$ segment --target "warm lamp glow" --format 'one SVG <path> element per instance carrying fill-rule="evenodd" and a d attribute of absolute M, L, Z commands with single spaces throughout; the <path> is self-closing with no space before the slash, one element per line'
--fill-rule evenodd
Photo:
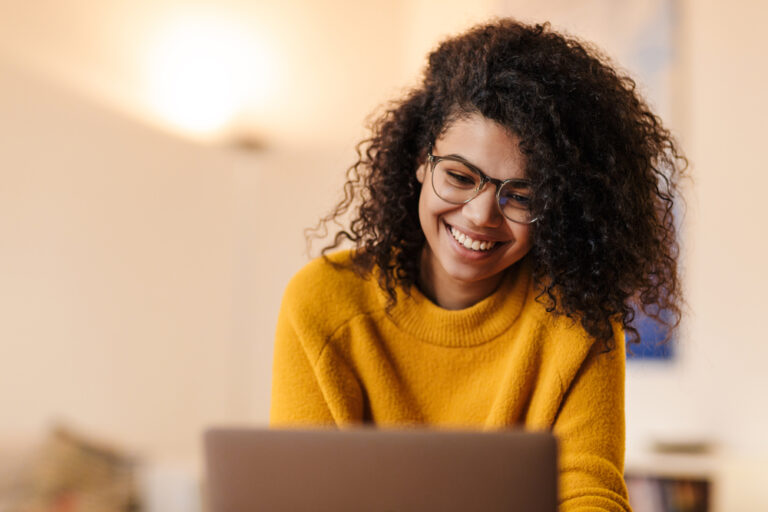
<path fill-rule="evenodd" d="M 208 15 L 204 16 L 177 18 L 164 28 L 150 50 L 147 78 L 150 103 L 164 121 L 189 134 L 201 136 L 213 136 L 223 131 L 244 106 L 256 96 L 264 96 L 269 85 L 268 80 L 272 75 L 270 63 L 263 48 L 259 48 L 243 26 L 225 18 Z"/>

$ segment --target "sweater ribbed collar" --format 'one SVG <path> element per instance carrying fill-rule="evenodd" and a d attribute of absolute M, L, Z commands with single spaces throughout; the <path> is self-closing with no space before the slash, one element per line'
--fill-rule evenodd
<path fill-rule="evenodd" d="M 411 287 L 410 296 L 402 290 L 398 290 L 397 302 L 389 311 L 388 316 L 400 329 L 427 343 L 449 347 L 467 347 L 479 345 L 493 340 L 512 326 L 518 318 L 529 293 L 531 275 L 529 262 L 525 259 L 509 270 L 498 289 L 488 297 L 468 308 L 460 310 L 446 310 L 433 303 L 415 286 Z M 382 291 L 381 300 L 386 302 L 387 296 Z"/>

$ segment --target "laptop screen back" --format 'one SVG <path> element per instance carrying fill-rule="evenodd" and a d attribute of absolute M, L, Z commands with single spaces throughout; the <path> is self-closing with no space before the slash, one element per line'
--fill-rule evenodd
<path fill-rule="evenodd" d="M 553 512 L 557 509 L 557 443 L 551 433 L 499 432 L 466 432 L 423 430 L 377 430 L 371 429 L 321 430 L 212 429 L 205 434 L 208 502 L 211 512 L 300 511 L 440 512 L 479 510 L 491 512 L 511 510 Z"/>

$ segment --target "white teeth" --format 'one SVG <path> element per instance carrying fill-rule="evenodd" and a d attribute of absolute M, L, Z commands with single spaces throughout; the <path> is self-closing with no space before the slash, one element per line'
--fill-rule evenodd
<path fill-rule="evenodd" d="M 459 231 L 455 228 L 451 226 L 451 233 L 456 240 L 466 248 L 478 251 L 484 251 L 489 250 L 494 246 L 496 242 L 490 241 L 482 241 L 474 240 L 465 234 Z"/>

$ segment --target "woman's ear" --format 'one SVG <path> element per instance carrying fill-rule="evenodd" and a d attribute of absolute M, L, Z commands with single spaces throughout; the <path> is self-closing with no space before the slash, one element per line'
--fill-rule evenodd
<path fill-rule="evenodd" d="M 423 184 L 424 182 L 426 171 L 426 164 L 420 164 L 416 171 L 416 176 L 418 181 Z"/>

